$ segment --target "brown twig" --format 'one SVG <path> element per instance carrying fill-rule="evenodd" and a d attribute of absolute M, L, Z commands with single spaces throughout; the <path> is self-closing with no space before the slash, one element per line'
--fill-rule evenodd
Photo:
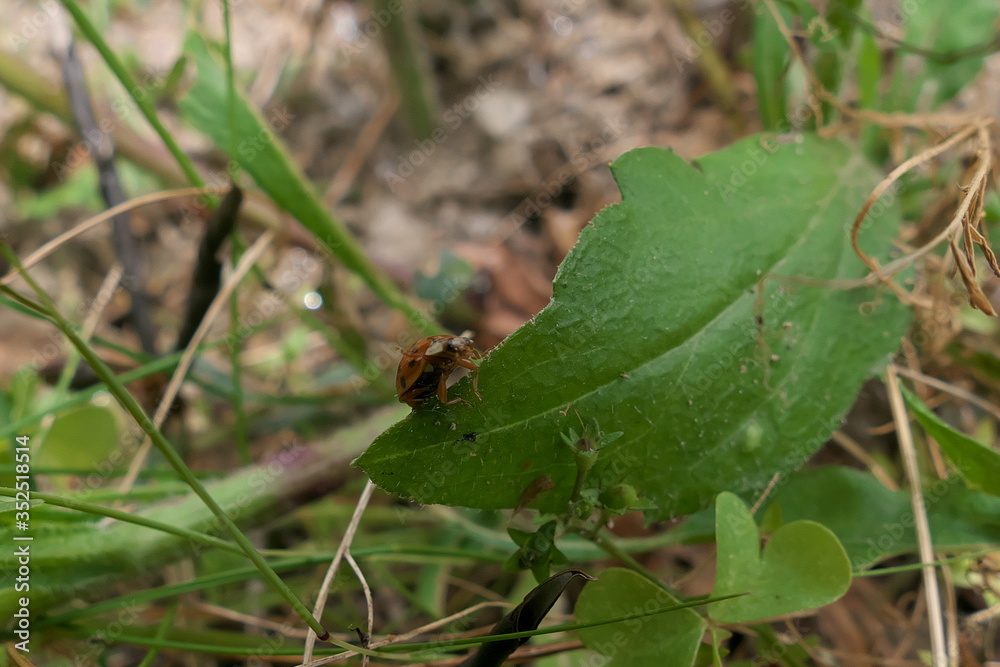
<path fill-rule="evenodd" d="M 933 664 L 943 666 L 948 664 L 946 650 L 944 626 L 936 569 L 933 564 L 935 557 L 921 484 L 917 456 L 910 429 L 909 419 L 903 399 L 895 366 L 891 364 L 886 369 L 886 383 L 894 420 L 896 424 L 899 445 L 909 485 L 911 503 L 920 559 L 923 566 L 922 570 L 930 629 Z"/>

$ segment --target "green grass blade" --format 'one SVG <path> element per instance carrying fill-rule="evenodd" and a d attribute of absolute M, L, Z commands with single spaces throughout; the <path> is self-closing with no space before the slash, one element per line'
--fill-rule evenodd
<path fill-rule="evenodd" d="M 219 505 L 173 447 L 145 413 L 141 407 L 107 365 L 79 335 L 74 328 L 57 310 L 49 297 L 34 281 L 28 272 L 22 271 L 21 275 L 40 299 L 45 313 L 87 361 L 122 406 L 133 418 L 163 456 L 225 527 L 245 554 L 258 569 L 265 581 L 286 600 L 300 618 L 310 626 L 322 640 L 329 635 L 310 612 L 273 570 L 226 512 Z M 16 256 L 6 243 L 0 242 L 0 249 L 15 268 L 22 268 Z"/>
<path fill-rule="evenodd" d="M 103 516 L 172 534 L 199 543 L 236 553 L 243 554 L 242 550 L 234 544 L 208 534 L 154 520 L 138 515 L 107 507 L 86 501 L 48 493 L 32 492 L 32 498 L 41 500 L 50 505 L 66 508 L 98 516 Z M 5 487 L 0 487 L 0 496 L 11 497 L 16 497 L 17 493 L 16 489 Z"/>
<path fill-rule="evenodd" d="M 408 299 L 365 255 L 356 241 L 326 209 L 314 188 L 291 158 L 271 128 L 281 126 L 291 121 L 288 117 L 273 115 L 269 123 L 256 112 L 241 94 L 233 99 L 236 120 L 230 124 L 227 112 L 227 90 L 224 71 L 204 40 L 199 35 L 191 33 L 184 46 L 198 68 L 197 79 L 180 106 L 183 115 L 190 124 L 210 137 L 220 149 L 227 152 L 232 160 L 251 175 L 259 186 L 280 206 L 303 224 L 330 253 L 356 274 L 388 305 L 404 313 L 414 328 L 427 333 L 440 333 L 441 328 L 411 304 Z M 235 144 L 235 153 L 229 153 L 230 146 Z"/>
<path fill-rule="evenodd" d="M 82 9 L 74 0 L 62 0 L 63 5 L 72 16 L 80 30 L 99 52 L 107 65 L 119 80 L 147 120 L 163 141 L 192 185 L 202 187 L 204 183 L 189 157 L 185 154 L 159 119 L 153 105 L 142 87 L 134 80 L 118 57 L 110 47 Z"/>

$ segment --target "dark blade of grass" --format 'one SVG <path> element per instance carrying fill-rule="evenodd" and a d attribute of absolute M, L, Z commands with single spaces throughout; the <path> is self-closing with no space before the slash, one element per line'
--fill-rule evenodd
<path fill-rule="evenodd" d="M 555 575 L 542 582 L 528 593 L 520 604 L 502 618 L 491 630 L 488 636 L 496 636 L 511 632 L 535 630 L 561 596 L 569 584 L 575 580 L 596 581 L 593 577 L 580 570 L 566 570 Z M 501 641 L 491 641 L 481 644 L 475 652 L 460 663 L 458 667 L 498 667 L 520 646 L 527 642 L 529 638 L 520 638 Z"/>
<path fill-rule="evenodd" d="M 206 226 L 206 231 L 199 244 L 196 263 L 193 272 L 192 283 L 187 300 L 185 316 L 174 349 L 179 350 L 186 348 L 204 317 L 220 288 L 222 273 L 222 263 L 216 258 L 221 246 L 235 227 L 243 197 L 242 190 L 233 184 Z"/>
<path fill-rule="evenodd" d="M 107 133 L 101 130 L 97 122 L 86 85 L 83 67 L 77 56 L 74 39 L 70 38 L 66 47 L 62 61 L 64 79 L 72 111 L 82 138 L 98 170 L 101 195 L 107 207 L 111 208 L 126 202 L 126 196 L 114 161 L 115 153 L 114 147 Z M 131 229 L 129 213 L 125 212 L 114 216 L 112 220 L 113 241 L 117 257 L 123 266 L 122 285 L 130 295 L 132 321 L 144 352 L 152 356 L 156 355 L 155 335 L 151 315 L 151 307 L 148 296 L 145 292 L 145 281 L 141 268 L 141 254 Z"/>

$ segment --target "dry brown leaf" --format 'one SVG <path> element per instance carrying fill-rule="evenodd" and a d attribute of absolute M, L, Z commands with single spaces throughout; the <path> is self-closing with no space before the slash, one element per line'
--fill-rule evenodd
<path fill-rule="evenodd" d="M 968 292 L 971 306 L 991 316 L 996 316 L 996 313 L 986 296 L 976 281 L 973 264 L 964 252 L 960 251 L 953 238 L 949 242 L 950 247 L 957 264 L 961 276 Z"/>

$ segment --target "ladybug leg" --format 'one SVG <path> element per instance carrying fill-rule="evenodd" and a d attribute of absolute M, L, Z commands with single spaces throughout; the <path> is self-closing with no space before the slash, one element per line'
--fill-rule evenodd
<path fill-rule="evenodd" d="M 478 372 L 473 374 L 473 379 L 472 384 L 474 393 L 481 402 L 483 399 L 478 389 Z"/>
<path fill-rule="evenodd" d="M 463 359 L 458 359 L 457 364 L 470 370 L 471 372 L 473 388 L 475 395 L 482 401 L 483 399 L 478 389 L 478 366 L 469 360 Z M 475 353 L 479 355 L 475 358 L 482 358 L 482 355 L 477 352 Z"/>
<path fill-rule="evenodd" d="M 469 405 L 469 403 L 460 397 L 448 400 L 446 383 L 447 377 L 444 373 L 440 377 L 438 387 L 437 396 L 443 405 L 452 405 L 460 402 Z"/>

